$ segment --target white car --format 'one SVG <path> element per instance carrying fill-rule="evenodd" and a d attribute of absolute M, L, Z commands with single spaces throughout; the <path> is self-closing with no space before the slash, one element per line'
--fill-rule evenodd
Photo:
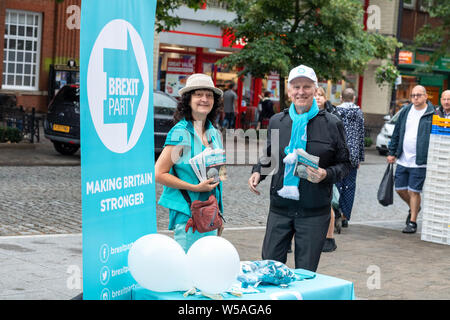
<path fill-rule="evenodd" d="M 384 118 L 386 121 L 377 137 L 376 142 L 376 148 L 378 151 L 380 155 L 387 155 L 389 150 L 388 147 L 394 130 L 395 124 L 397 120 L 402 109 L 395 114 L 391 119 L 390 115 L 386 115 Z"/>

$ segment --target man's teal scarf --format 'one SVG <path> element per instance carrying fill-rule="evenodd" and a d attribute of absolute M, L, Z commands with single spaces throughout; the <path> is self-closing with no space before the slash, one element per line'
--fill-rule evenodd
<path fill-rule="evenodd" d="M 306 128 L 309 121 L 318 114 L 319 110 L 315 99 L 313 99 L 313 103 L 308 112 L 302 114 L 298 114 L 293 103 L 290 105 L 289 114 L 293 122 L 291 132 L 291 136 L 289 144 L 285 149 L 285 153 L 287 156 L 282 160 L 285 164 L 283 187 L 282 189 L 278 190 L 278 194 L 282 197 L 288 199 L 299 200 L 299 192 L 298 187 L 300 179 L 299 177 L 294 175 L 294 171 L 297 160 L 297 154 L 296 150 L 300 148 L 306 150 L 307 136 Z"/>

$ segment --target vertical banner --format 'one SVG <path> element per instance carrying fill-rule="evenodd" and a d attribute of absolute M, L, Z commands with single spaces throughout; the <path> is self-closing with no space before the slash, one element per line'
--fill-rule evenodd
<path fill-rule="evenodd" d="M 80 44 L 81 132 L 81 154 L 83 269 L 83 298 L 91 300 L 130 299 L 135 282 L 129 271 L 127 260 L 129 250 L 134 241 L 144 235 L 156 232 L 156 216 L 154 172 L 153 99 L 153 49 L 156 0 L 82 0 L 82 8 Z"/>

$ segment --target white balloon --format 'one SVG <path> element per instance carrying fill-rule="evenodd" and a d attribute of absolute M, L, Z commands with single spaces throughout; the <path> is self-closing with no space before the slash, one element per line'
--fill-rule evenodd
<path fill-rule="evenodd" d="M 190 276 L 195 287 L 206 293 L 217 294 L 225 291 L 229 289 L 234 281 L 236 281 L 240 268 L 240 260 L 238 252 L 232 244 L 224 238 L 216 236 L 206 236 L 196 241 L 190 248 L 187 254 L 188 264 L 190 272 Z"/>
<path fill-rule="evenodd" d="M 128 258 L 128 264 L 131 274 L 139 285 L 149 290 L 160 292 L 183 291 L 191 289 L 193 285 L 189 277 L 189 271 L 186 254 L 180 245 L 173 239 L 168 236 L 159 234 L 150 234 L 142 237 L 135 241 L 129 251 Z"/>

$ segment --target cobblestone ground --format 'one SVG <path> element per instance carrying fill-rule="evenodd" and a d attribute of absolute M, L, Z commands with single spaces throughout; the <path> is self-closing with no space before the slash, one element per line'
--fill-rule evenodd
<path fill-rule="evenodd" d="M 41 167 L 0 167 L 0 236 L 19 235 L 81 233 L 81 199 L 80 166 L 52 167 Z M 251 170 L 251 166 L 227 166 L 228 180 L 224 184 L 224 202 L 226 227 L 234 227 L 265 226 L 269 204 L 269 191 L 270 179 L 263 181 L 258 187 L 261 192 L 261 196 L 256 196 L 249 191 L 247 183 Z M 357 188 L 351 223 L 359 223 L 376 225 L 381 223 L 394 222 L 403 223 L 407 213 L 407 208 L 395 194 L 394 205 L 387 208 L 380 206 L 376 199 L 376 194 L 379 183 L 386 167 L 385 158 L 372 153 L 367 155 L 366 161 L 361 167 L 358 173 Z M 157 216 L 158 230 L 166 230 L 168 225 L 168 210 L 157 205 Z M 162 185 L 156 185 L 157 200 L 162 192 Z"/>

